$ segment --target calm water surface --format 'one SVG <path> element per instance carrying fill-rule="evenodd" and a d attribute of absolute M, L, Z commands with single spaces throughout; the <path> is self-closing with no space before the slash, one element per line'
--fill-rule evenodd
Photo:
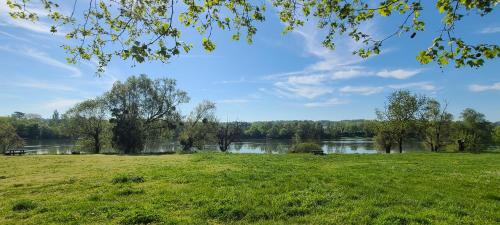
<path fill-rule="evenodd" d="M 341 139 L 327 140 L 319 140 L 315 142 L 321 145 L 323 150 L 326 154 L 338 153 L 349 154 L 367 154 L 378 153 L 381 151 L 377 151 L 371 138 L 339 138 Z M 276 154 L 288 152 L 293 144 L 292 140 L 244 140 L 246 141 L 236 142 L 231 145 L 229 151 L 235 153 L 271 153 Z M 25 150 L 30 154 L 71 154 L 71 151 L 76 149 L 75 142 L 74 140 L 27 140 L 26 143 Z M 180 149 L 180 144 L 173 142 L 165 142 L 161 143 L 156 143 L 147 145 L 143 153 L 161 153 L 172 152 Z M 425 148 L 421 143 L 411 142 L 405 145 L 405 151 L 420 151 Z M 217 146 L 205 146 L 205 149 L 217 149 Z"/>

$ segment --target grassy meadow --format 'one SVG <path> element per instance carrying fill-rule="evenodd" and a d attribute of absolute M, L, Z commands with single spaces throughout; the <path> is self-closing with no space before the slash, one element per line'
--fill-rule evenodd
<path fill-rule="evenodd" d="M 337 155 L 317 156 L 305 154 L 236 154 L 198 153 L 183 155 L 144 156 L 92 155 L 54 155 L 10 157 L 0 156 L 0 224 L 218 224 L 500 224 L 500 154 L 417 153 L 382 155 Z"/>

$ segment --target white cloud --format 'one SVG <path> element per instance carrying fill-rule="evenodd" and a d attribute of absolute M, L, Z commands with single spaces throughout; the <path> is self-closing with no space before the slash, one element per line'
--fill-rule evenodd
<path fill-rule="evenodd" d="M 412 83 L 406 83 L 402 84 L 388 85 L 387 87 L 395 89 L 408 89 L 406 88 L 414 89 L 418 89 L 428 91 L 436 91 L 438 88 L 436 86 L 429 82 L 414 82 Z"/>
<path fill-rule="evenodd" d="M 405 79 L 413 76 L 421 72 L 421 70 L 417 69 L 413 70 L 397 69 L 395 70 L 383 70 L 376 73 L 377 76 L 381 77 L 388 78 Z"/>
<path fill-rule="evenodd" d="M 500 91 L 500 82 L 497 82 L 491 85 L 485 85 L 473 84 L 469 86 L 469 90 L 475 92 L 492 91 Z"/>
<path fill-rule="evenodd" d="M 332 98 L 325 101 L 319 102 L 312 102 L 304 104 L 304 106 L 309 108 L 320 107 L 330 107 L 334 106 L 348 103 L 348 101 L 341 100 L 337 98 Z"/>
<path fill-rule="evenodd" d="M 76 104 L 84 100 L 80 99 L 72 99 L 62 98 L 58 98 L 44 103 L 42 104 L 42 108 L 50 110 L 54 110 L 65 111 L 70 108 L 74 106 Z"/>
<path fill-rule="evenodd" d="M 384 87 L 370 86 L 347 86 L 340 88 L 339 91 L 345 93 L 355 93 L 365 95 L 369 95 L 379 93 L 383 91 L 384 89 Z"/>
<path fill-rule="evenodd" d="M 439 89 L 433 84 L 429 82 L 411 82 L 413 83 L 394 84 L 382 86 L 345 86 L 341 88 L 339 88 L 339 92 L 344 93 L 354 93 L 364 95 L 370 95 L 380 93 L 384 91 L 384 90 L 399 89 L 411 89 L 427 91 L 435 91 Z"/>
<path fill-rule="evenodd" d="M 360 63 L 365 60 L 357 55 L 353 55 L 352 52 L 364 46 L 363 42 L 357 42 L 346 35 L 338 36 L 334 39 L 335 47 L 334 51 L 323 46 L 322 43 L 325 35 L 322 30 L 318 29 L 315 20 L 311 20 L 306 22 L 304 26 L 299 27 L 294 30 L 293 33 L 298 35 L 304 39 L 305 45 L 305 50 L 306 54 L 315 56 L 320 60 L 306 68 L 307 71 L 327 71 L 338 70 L 342 67 Z M 374 30 L 376 26 L 375 22 L 371 22 L 365 24 L 360 27 L 360 31 L 362 31 L 376 37 L 379 35 Z"/>
<path fill-rule="evenodd" d="M 49 55 L 44 52 L 39 51 L 35 49 L 30 48 L 26 48 L 21 50 L 15 50 L 11 48 L 8 46 L 0 46 L 0 50 L 8 51 L 14 53 L 19 54 L 30 57 L 37 60 L 39 62 L 55 67 L 66 70 L 70 72 L 71 77 L 80 77 L 82 74 L 80 70 L 76 67 L 70 65 L 65 62 L 62 62 L 49 56 Z"/>
<path fill-rule="evenodd" d="M 273 85 L 276 87 L 277 94 L 280 96 L 283 96 L 291 98 L 305 98 L 312 99 L 333 92 L 333 88 L 327 87 L 327 86 L 294 84 L 287 82 L 277 82 Z"/>
<path fill-rule="evenodd" d="M 486 27 L 482 29 L 481 29 L 480 33 L 484 34 L 488 34 L 499 33 L 500 31 L 500 26 L 489 26 L 491 27 Z"/>
<path fill-rule="evenodd" d="M 291 76 L 288 78 L 288 82 L 292 84 L 310 84 L 308 85 L 314 84 L 318 84 L 324 81 L 325 81 L 326 77 L 323 75 L 306 75 L 304 76 Z"/>
<path fill-rule="evenodd" d="M 47 83 L 39 81 L 31 80 L 23 80 L 25 81 L 18 82 L 12 85 L 19 87 L 31 88 L 52 91 L 75 91 L 76 89 L 72 87 L 66 86 L 68 85 L 59 84 Z"/>
<path fill-rule="evenodd" d="M 348 79 L 357 77 L 365 75 L 369 75 L 372 74 L 371 72 L 363 71 L 356 69 L 351 69 L 347 70 L 342 70 L 334 72 L 332 76 L 331 75 L 331 79 L 335 80 L 344 79 Z"/>

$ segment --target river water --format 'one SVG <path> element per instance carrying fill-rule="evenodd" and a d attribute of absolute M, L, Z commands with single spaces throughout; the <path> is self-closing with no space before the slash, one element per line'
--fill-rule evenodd
<path fill-rule="evenodd" d="M 376 149 L 374 144 L 371 138 L 338 138 L 340 139 L 326 140 L 321 140 L 313 141 L 320 145 L 326 154 L 338 153 L 345 154 L 367 154 L 380 153 Z M 276 154 L 283 153 L 287 153 L 293 144 L 292 140 L 243 140 L 245 141 L 236 142 L 231 145 L 229 151 L 235 153 L 271 153 Z M 24 149 L 30 154 L 71 154 L 71 151 L 76 149 L 75 142 L 74 140 L 27 140 Z M 180 144 L 173 142 L 164 142 L 162 143 L 156 143 L 147 145 L 142 153 L 164 153 L 173 152 L 180 149 Z M 421 151 L 426 148 L 421 143 L 412 142 L 405 144 L 405 151 Z M 210 150 L 217 149 L 217 146 L 205 146 L 205 149 Z"/>

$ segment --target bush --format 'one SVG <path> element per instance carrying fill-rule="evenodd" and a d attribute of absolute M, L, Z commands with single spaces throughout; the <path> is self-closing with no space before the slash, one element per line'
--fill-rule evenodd
<path fill-rule="evenodd" d="M 117 193 L 118 196 L 127 196 L 135 194 L 142 194 L 146 192 L 142 189 L 137 189 L 127 188 L 125 189 L 119 190 Z"/>
<path fill-rule="evenodd" d="M 145 181 L 143 177 L 141 176 L 134 176 L 124 175 L 120 175 L 118 176 L 113 178 L 112 183 L 116 184 L 119 183 L 142 183 Z"/>
<path fill-rule="evenodd" d="M 33 202 L 29 200 L 19 200 L 13 204 L 12 210 L 15 211 L 26 211 L 31 210 L 35 208 L 36 208 L 36 204 Z"/>
<path fill-rule="evenodd" d="M 148 224 L 157 223 L 161 222 L 161 219 L 159 215 L 154 212 L 150 210 L 145 210 L 141 211 L 136 211 L 128 212 L 125 216 L 123 220 L 122 219 L 121 224 L 129 225 L 140 224 Z"/>
<path fill-rule="evenodd" d="M 322 151 L 322 150 L 321 146 L 315 143 L 300 143 L 293 146 L 290 152 L 293 153 L 311 153 L 317 151 Z"/>

